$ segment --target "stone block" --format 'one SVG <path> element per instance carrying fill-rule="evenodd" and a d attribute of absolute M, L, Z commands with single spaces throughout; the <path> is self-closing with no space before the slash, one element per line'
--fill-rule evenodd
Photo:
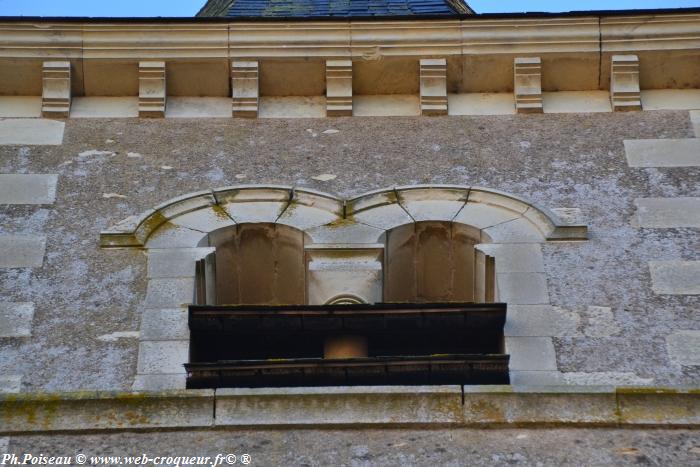
<path fill-rule="evenodd" d="M 46 237 L 34 235 L 0 235 L 0 268 L 37 268 L 42 266 L 46 247 Z"/>
<path fill-rule="evenodd" d="M 700 197 L 680 197 L 676 198 L 639 198 L 634 201 L 637 208 L 637 222 L 639 227 L 648 228 L 676 228 L 683 227 L 696 228 L 700 227 Z"/>
<path fill-rule="evenodd" d="M 184 305 L 193 303 L 194 297 L 194 286 L 195 282 L 194 278 L 166 278 L 164 279 L 149 279 L 147 288 L 147 292 L 144 305 L 150 308 L 178 308 Z"/>
<path fill-rule="evenodd" d="M 610 307 L 592 306 L 588 306 L 586 313 L 586 324 L 583 331 L 585 336 L 596 337 L 608 337 L 620 332 L 620 327 L 614 317 L 614 315 Z"/>
<path fill-rule="evenodd" d="M 231 118 L 231 99 L 224 97 L 174 97 L 170 96 L 168 100 L 165 116 L 168 118 Z"/>
<path fill-rule="evenodd" d="M 552 339 L 551 337 L 506 337 L 506 351 L 510 356 L 510 363 L 509 367 L 511 371 L 555 371 L 558 369 L 556 359 L 556 355 Z"/>
<path fill-rule="evenodd" d="M 670 359 L 674 362 L 680 365 L 700 365 L 700 330 L 683 330 L 671 334 L 666 337 L 667 349 Z"/>
<path fill-rule="evenodd" d="M 139 117 L 144 118 L 162 118 L 165 116 L 167 95 L 166 82 L 166 63 L 162 61 L 144 61 L 139 63 Z"/>
<path fill-rule="evenodd" d="M 544 261 L 540 244 L 486 244 L 482 246 L 481 250 L 496 258 L 496 271 L 499 273 L 524 272 L 544 272 Z"/>
<path fill-rule="evenodd" d="M 182 390 L 186 389 L 186 374 L 137 374 L 132 387 L 134 391 L 159 391 Z"/>
<path fill-rule="evenodd" d="M 143 309 L 141 320 L 140 335 L 140 339 L 145 341 L 166 340 L 189 340 L 190 336 L 188 322 L 188 309 L 184 308 L 157 309 L 149 308 Z"/>
<path fill-rule="evenodd" d="M 162 249 L 148 249 L 148 270 L 147 274 L 149 278 L 187 278 L 195 276 L 195 265 L 196 261 L 203 258 L 209 254 L 214 252 L 216 248 L 205 247 L 201 248 L 184 248 Z"/>
<path fill-rule="evenodd" d="M 643 110 L 647 111 L 652 110 L 681 110 L 700 109 L 700 89 L 650 89 L 641 91 L 641 99 Z"/>
<path fill-rule="evenodd" d="M 145 340 L 140 342 L 139 347 L 138 362 L 137 366 L 138 370 L 138 374 L 186 374 L 185 369 L 183 365 L 189 361 L 189 340 L 160 341 L 149 341 Z"/>
<path fill-rule="evenodd" d="M 549 304 L 550 300 L 547 285 L 546 275 L 542 273 L 521 272 L 511 273 L 499 273 L 496 266 L 497 275 L 497 279 L 498 300 L 514 305 L 528 305 Z"/>
<path fill-rule="evenodd" d="M 39 96 L 0 96 L 0 118 L 37 118 L 41 117 L 42 98 Z"/>
<path fill-rule="evenodd" d="M 652 282 L 652 290 L 657 294 L 680 295 L 695 295 L 700 294 L 700 261 L 651 261 L 649 264 Z"/>
<path fill-rule="evenodd" d="M 400 94 L 393 94 L 391 95 L 354 95 L 353 100 L 353 116 L 420 116 L 420 99 L 418 95 Z"/>
<path fill-rule="evenodd" d="M 31 336 L 32 321 L 34 314 L 34 304 L 29 302 L 23 302 L 19 303 L 11 302 L 0 302 L 0 338 L 15 337 L 27 337 Z"/>
<path fill-rule="evenodd" d="M 543 92 L 542 95 L 544 113 L 587 113 L 612 112 L 609 92 L 605 91 L 560 91 L 558 92 Z"/>
<path fill-rule="evenodd" d="M 224 209 L 218 206 L 212 206 L 205 209 L 199 209 L 179 215 L 170 220 L 171 224 L 203 232 L 211 232 L 219 229 L 233 226 L 235 223 Z"/>
<path fill-rule="evenodd" d="M 509 305 L 507 312 L 507 320 L 504 330 L 505 336 L 529 336 L 533 337 L 544 336 L 573 336 L 578 334 L 577 330 L 580 320 L 578 314 L 556 307 L 545 305 Z"/>
<path fill-rule="evenodd" d="M 420 98 L 421 114 L 424 116 L 447 115 L 448 111 L 447 86 L 447 63 L 445 58 L 439 59 L 420 59 Z"/>
<path fill-rule="evenodd" d="M 166 223 L 158 227 L 156 231 L 146 239 L 145 246 L 148 248 L 193 248 L 199 247 L 201 242 L 206 238 L 207 233 L 175 225 L 167 221 Z"/>
<path fill-rule="evenodd" d="M 217 391 L 217 409 L 216 424 L 220 426 L 245 425 L 265 426 L 286 425 L 292 426 L 359 425 L 444 424 L 460 424 L 462 417 L 461 388 L 457 386 L 379 386 L 371 387 L 356 387 L 233 389 L 221 389 Z"/>
<path fill-rule="evenodd" d="M 612 425 L 617 423 L 615 392 L 610 388 L 597 388 L 555 387 L 534 387 L 530 388 L 523 386 L 512 389 L 508 387 L 502 389 L 498 386 L 464 386 L 464 424 L 515 424 L 519 425 L 540 424 L 567 424 Z"/>
<path fill-rule="evenodd" d="M 466 94 L 448 94 L 448 115 L 511 115 L 516 113 L 514 95 L 511 93 L 470 93 Z"/>
<path fill-rule="evenodd" d="M 28 174 L 0 174 L 0 205 L 7 204 L 21 204 L 30 205 L 53 204 L 55 201 L 58 175 Z"/>
<path fill-rule="evenodd" d="M 68 118 L 71 106 L 71 64 L 67 61 L 48 61 L 43 63 L 42 77 L 43 81 L 42 104 L 42 116 L 46 118 Z"/>
<path fill-rule="evenodd" d="M 66 393 L 54 394 L 49 397 L 44 394 L 16 396 L 0 398 L 0 426 L 13 432 L 39 432 L 115 430 L 153 429 L 208 427 L 213 426 L 214 402 L 214 392 L 210 390 L 185 390 L 150 393 L 126 392 L 105 392 L 99 393 L 87 391 L 76 393 Z"/>
<path fill-rule="evenodd" d="M 381 229 L 388 229 L 414 222 L 410 215 L 398 204 L 391 204 L 389 205 L 381 206 L 361 211 L 353 215 L 353 219 L 359 222 Z"/>
<path fill-rule="evenodd" d="M 700 139 L 695 138 L 693 139 L 659 139 L 637 140 L 624 140 L 627 162 L 630 167 L 700 167 Z"/>
<path fill-rule="evenodd" d="M 515 370 L 510 372 L 510 384 L 515 387 L 526 387 L 549 386 L 561 386 L 566 384 L 560 371 L 526 371 Z"/>
<path fill-rule="evenodd" d="M 232 91 L 232 111 L 233 117 L 257 118 L 258 114 L 259 98 L 259 66 L 258 61 L 232 61 L 231 67 Z"/>
<path fill-rule="evenodd" d="M 639 58 L 635 55 L 613 55 L 611 59 L 611 75 L 610 94 L 613 111 L 627 111 L 642 110 L 639 77 Z"/>
<path fill-rule="evenodd" d="M 326 114 L 328 117 L 347 116 L 352 116 L 353 112 L 352 70 L 352 60 L 326 60 Z"/>
<path fill-rule="evenodd" d="M 473 202 L 467 202 L 452 221 L 465 224 L 481 229 L 484 229 L 506 222 L 517 219 L 522 216 L 521 214 L 491 205 Z"/>
<path fill-rule="evenodd" d="M 58 121 L 47 119 L 38 119 L 20 118 L 18 119 L 0 119 L 0 145 L 62 145 L 65 123 Z"/>
<path fill-rule="evenodd" d="M 327 112 L 326 105 L 326 99 L 322 96 L 265 96 L 259 98 L 259 103 L 258 118 L 324 118 Z"/>
<path fill-rule="evenodd" d="M 0 375 L 0 394 L 13 394 L 21 392 L 21 387 L 22 377 L 19 375 Z M 4 426 L 1 423 L 0 426 Z"/>
<path fill-rule="evenodd" d="M 313 243 L 320 243 L 324 244 L 337 243 L 372 244 L 380 242 L 385 231 L 381 229 L 349 220 L 340 220 L 329 224 L 309 229 L 305 232 L 312 238 Z"/>
<path fill-rule="evenodd" d="M 700 110 L 694 110 L 689 112 L 691 113 L 690 114 L 691 124 L 693 128 L 694 132 L 696 138 L 700 138 Z"/>
<path fill-rule="evenodd" d="M 294 202 L 292 202 L 278 218 L 277 223 L 294 227 L 300 230 L 304 230 L 328 224 L 339 219 L 337 215 L 325 209 L 307 206 Z"/>
<path fill-rule="evenodd" d="M 9 446 L 10 438 L 8 437 L 0 437 L 0 455 L 2 455 L 10 453 L 9 450 Z"/>
<path fill-rule="evenodd" d="M 529 221 L 523 218 L 517 218 L 517 219 L 496 225 L 483 229 L 482 234 L 484 234 L 484 241 L 496 243 L 540 243 L 545 241 L 545 236 Z"/>
<path fill-rule="evenodd" d="M 514 86 L 515 106 L 517 113 L 542 113 L 543 109 L 541 84 L 542 80 L 542 68 L 540 57 L 519 57 L 514 59 Z"/>
<path fill-rule="evenodd" d="M 234 202 L 221 205 L 233 219 L 237 223 L 274 223 L 286 209 L 289 204 L 289 201 L 277 202 L 257 201 L 259 202 Z"/>
<path fill-rule="evenodd" d="M 139 116 L 139 101 L 138 97 L 76 97 L 73 99 L 70 116 L 72 118 L 134 118 Z"/>
<path fill-rule="evenodd" d="M 700 393 L 696 388 L 691 390 L 640 387 L 617 388 L 617 397 L 620 422 L 626 424 L 661 426 L 666 425 L 698 425 L 700 421 Z"/>

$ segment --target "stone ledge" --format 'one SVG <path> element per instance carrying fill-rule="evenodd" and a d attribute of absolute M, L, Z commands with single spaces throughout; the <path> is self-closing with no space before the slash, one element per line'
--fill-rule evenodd
<path fill-rule="evenodd" d="M 700 427 L 700 389 L 678 388 L 583 386 L 521 387 L 503 386 L 466 386 L 463 393 L 459 386 L 413 387 L 375 387 L 240 389 L 202 390 L 121 393 L 111 392 L 96 392 L 0 395 L 0 436 L 24 433 L 179 429 L 225 427 L 289 428 L 299 426 L 391 427 L 412 426 L 629 426 Z"/>

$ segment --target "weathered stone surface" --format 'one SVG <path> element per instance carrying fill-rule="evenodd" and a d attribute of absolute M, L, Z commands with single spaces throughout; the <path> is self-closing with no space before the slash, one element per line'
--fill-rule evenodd
<path fill-rule="evenodd" d="M 0 118 L 37 118 L 41 117 L 41 97 L 37 96 L 0 96 Z"/>
<path fill-rule="evenodd" d="M 170 223 L 160 227 L 150 236 L 146 242 L 146 248 L 193 248 L 199 246 L 200 242 L 206 237 L 206 233 L 200 231 L 178 226 Z"/>
<path fill-rule="evenodd" d="M 523 272 L 511 273 L 499 273 L 496 267 L 497 275 L 497 287 L 499 300 L 511 304 L 526 305 L 549 304 L 549 294 L 547 288 L 546 274 L 541 273 L 527 273 Z"/>
<path fill-rule="evenodd" d="M 543 107 L 544 113 L 580 113 L 603 112 L 611 112 L 612 110 L 609 93 L 605 91 L 561 91 L 557 92 L 542 92 Z"/>
<path fill-rule="evenodd" d="M 700 227 L 700 197 L 681 197 L 677 198 L 639 198 L 634 200 L 637 207 L 637 219 L 639 227 L 652 228 Z"/>
<path fill-rule="evenodd" d="M 209 97 L 169 97 L 165 113 L 165 117 L 170 118 L 231 118 L 231 99 L 227 98 Z"/>
<path fill-rule="evenodd" d="M 27 337 L 31 336 L 31 327 L 34 314 L 34 304 L 27 302 L 20 303 L 8 302 L 0 302 L 0 338 L 7 337 Z"/>
<path fill-rule="evenodd" d="M 532 423 L 570 423 L 611 424 L 617 421 L 615 410 L 615 393 L 609 388 L 587 387 L 584 392 L 579 388 L 554 387 L 550 388 L 532 387 L 503 388 L 499 394 L 499 387 L 479 386 L 464 386 L 464 412 L 465 422 L 502 424 L 507 423 L 527 424 Z"/>
<path fill-rule="evenodd" d="M 220 426 L 235 425 L 331 425 L 351 423 L 368 425 L 377 424 L 430 424 L 437 423 L 452 424 L 459 423 L 462 418 L 461 388 L 457 386 L 414 386 L 410 387 L 390 386 L 368 387 L 288 388 L 274 389 L 221 389 L 217 391 L 217 411 L 216 424 Z"/>
<path fill-rule="evenodd" d="M 542 66 L 540 57 L 516 57 L 514 60 L 514 92 L 516 109 L 518 113 L 543 113 L 542 96 Z"/>
<path fill-rule="evenodd" d="M 630 167 L 689 167 L 700 166 L 700 139 L 669 139 L 647 140 L 624 140 L 627 161 Z"/>
<path fill-rule="evenodd" d="M 447 60 L 443 58 L 441 59 L 420 59 L 420 86 L 421 114 L 424 116 L 437 115 L 447 115 L 448 111 L 447 88 Z"/>
<path fill-rule="evenodd" d="M 232 112 L 234 117 L 255 118 L 258 116 L 259 93 L 259 65 L 258 61 L 231 61 L 231 68 L 232 94 Z"/>
<path fill-rule="evenodd" d="M 519 218 L 520 214 L 509 210 L 481 203 L 476 203 L 468 202 L 459 212 L 453 221 L 473 226 L 477 228 L 484 229 Z"/>
<path fill-rule="evenodd" d="M 19 375 L 0 375 L 0 394 L 7 393 L 11 394 L 14 393 L 18 393 L 21 391 L 22 377 Z"/>
<path fill-rule="evenodd" d="M 696 389 L 691 390 L 654 388 L 622 388 L 617 390 L 619 417 L 622 422 L 628 424 L 653 425 L 666 425 L 674 423 L 692 425 L 700 423 L 700 392 Z"/>
<path fill-rule="evenodd" d="M 5 204 L 51 204 L 55 201 L 58 176 L 54 175 L 26 174 L 0 174 L 0 205 Z"/>
<path fill-rule="evenodd" d="M 5 454 L 9 453 L 9 446 L 10 438 L 8 437 L 0 437 L 0 454 Z"/>
<path fill-rule="evenodd" d="M 46 118 L 67 118 L 70 112 L 72 88 L 71 75 L 71 63 L 68 61 L 48 61 L 43 62 L 42 77 L 43 82 L 42 103 L 42 116 Z"/>
<path fill-rule="evenodd" d="M 648 385 L 653 383 L 653 379 L 640 377 L 633 373 L 629 372 L 570 372 L 548 371 L 510 371 L 511 384 L 515 386 L 596 386 L 600 387 L 631 386 L 641 386 Z"/>
<path fill-rule="evenodd" d="M 184 248 L 148 249 L 148 278 L 187 278 L 195 276 L 195 262 L 216 250 L 207 246 L 202 248 Z"/>
<path fill-rule="evenodd" d="M 167 96 L 166 79 L 166 62 L 160 61 L 141 61 L 139 65 L 139 117 L 144 118 L 161 118 L 165 116 Z"/>
<path fill-rule="evenodd" d="M 138 97 L 74 97 L 72 103 L 70 117 L 73 118 L 133 118 L 138 117 L 139 111 L 139 101 Z"/>
<path fill-rule="evenodd" d="M 354 95 L 353 100 L 353 116 L 416 116 L 420 115 L 420 105 L 419 96 L 415 95 Z"/>
<path fill-rule="evenodd" d="M 510 369 L 517 371 L 540 371 L 557 370 L 556 356 L 554 346 L 551 337 L 506 337 L 506 351 L 510 356 Z"/>
<path fill-rule="evenodd" d="M 700 138 L 700 110 L 692 110 L 694 111 L 690 111 L 690 117 L 693 128 L 696 138 Z"/>
<path fill-rule="evenodd" d="M 189 340 L 160 341 L 148 341 L 142 340 L 139 345 L 138 370 L 139 374 L 183 374 L 185 371 L 183 364 L 189 361 Z"/>
<path fill-rule="evenodd" d="M 686 330 L 673 333 L 666 337 L 667 347 L 668 354 L 672 361 L 681 365 L 700 365 L 700 330 Z"/>
<path fill-rule="evenodd" d="M 641 97 L 642 105 L 644 110 L 679 110 L 700 109 L 700 89 L 648 89 L 641 91 Z"/>
<path fill-rule="evenodd" d="M 593 337 L 606 337 L 617 334 L 621 330 L 619 325 L 615 319 L 611 307 L 589 306 L 585 314 L 585 325 L 583 331 L 585 335 Z"/>
<path fill-rule="evenodd" d="M 11 427 L 13 432 L 73 431 L 108 429 L 158 428 L 177 427 L 207 427 L 212 425 L 214 394 L 212 390 L 189 390 L 146 394 L 136 393 L 96 393 L 92 392 L 68 393 L 48 398 L 42 395 L 28 395 L 21 397 L 0 397 L 0 426 Z"/>
<path fill-rule="evenodd" d="M 511 115 L 516 113 L 515 106 L 515 99 L 513 93 L 472 93 L 468 94 L 448 94 L 448 113 L 455 116 L 462 115 Z"/>
<path fill-rule="evenodd" d="M 611 68 L 610 77 L 611 79 L 610 90 L 612 106 L 614 111 L 642 110 L 639 79 L 639 58 L 635 55 L 613 55 L 611 58 Z"/>
<path fill-rule="evenodd" d="M 46 247 L 46 237 L 34 235 L 0 235 L 0 268 L 30 268 L 42 266 Z"/>
<path fill-rule="evenodd" d="M 545 305 L 509 305 L 507 313 L 507 320 L 504 330 L 505 336 L 559 336 L 576 335 L 580 319 L 578 314 L 556 307 Z"/>
<path fill-rule="evenodd" d="M 657 294 L 688 295 L 700 294 L 700 261 L 653 261 L 648 263 L 651 275 L 653 292 Z"/>
<path fill-rule="evenodd" d="M 188 315 L 187 308 L 160 309 L 156 309 L 148 308 L 143 310 L 141 319 L 140 338 L 143 340 L 188 340 L 190 337 L 188 323 Z"/>
<path fill-rule="evenodd" d="M 0 145 L 62 145 L 65 123 L 63 122 L 46 119 L 0 119 Z"/>
<path fill-rule="evenodd" d="M 137 374 L 132 387 L 136 391 L 156 391 L 179 390 L 184 390 L 186 387 L 186 374 Z"/>
<path fill-rule="evenodd" d="M 179 307 L 185 304 L 189 304 L 193 303 L 194 297 L 194 278 L 155 278 L 149 280 L 146 297 L 144 304 L 150 308 L 170 308 Z"/>
<path fill-rule="evenodd" d="M 538 243 L 545 240 L 543 234 L 530 222 L 523 218 L 518 218 L 513 220 L 498 224 L 484 229 L 484 232 L 493 243 Z"/>

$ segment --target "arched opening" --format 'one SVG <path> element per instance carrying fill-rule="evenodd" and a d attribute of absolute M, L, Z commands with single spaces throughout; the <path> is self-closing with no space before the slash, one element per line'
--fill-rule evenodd
<path fill-rule="evenodd" d="M 433 221 L 424 221 L 397 227 L 387 232 L 384 301 L 389 302 L 430 303 L 443 302 L 494 302 L 494 293 L 495 273 L 493 259 L 474 247 L 481 242 L 480 230 L 460 223 Z"/>
<path fill-rule="evenodd" d="M 305 303 L 304 232 L 285 225 L 269 223 L 255 223 L 253 224 L 240 224 L 210 233 L 208 237 L 209 246 L 215 248 L 215 259 L 210 258 L 205 260 L 206 266 L 200 270 L 205 272 L 208 291 L 205 303 L 211 305 L 300 305 Z"/>

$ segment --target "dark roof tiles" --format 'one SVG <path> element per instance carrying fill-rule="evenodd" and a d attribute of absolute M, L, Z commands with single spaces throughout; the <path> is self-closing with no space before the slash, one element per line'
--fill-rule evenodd
<path fill-rule="evenodd" d="M 231 17 L 310 18 L 331 17 L 362 17 L 375 16 L 379 17 L 440 15 L 451 16 L 472 12 L 461 0 L 235 0 L 224 16 Z"/>

